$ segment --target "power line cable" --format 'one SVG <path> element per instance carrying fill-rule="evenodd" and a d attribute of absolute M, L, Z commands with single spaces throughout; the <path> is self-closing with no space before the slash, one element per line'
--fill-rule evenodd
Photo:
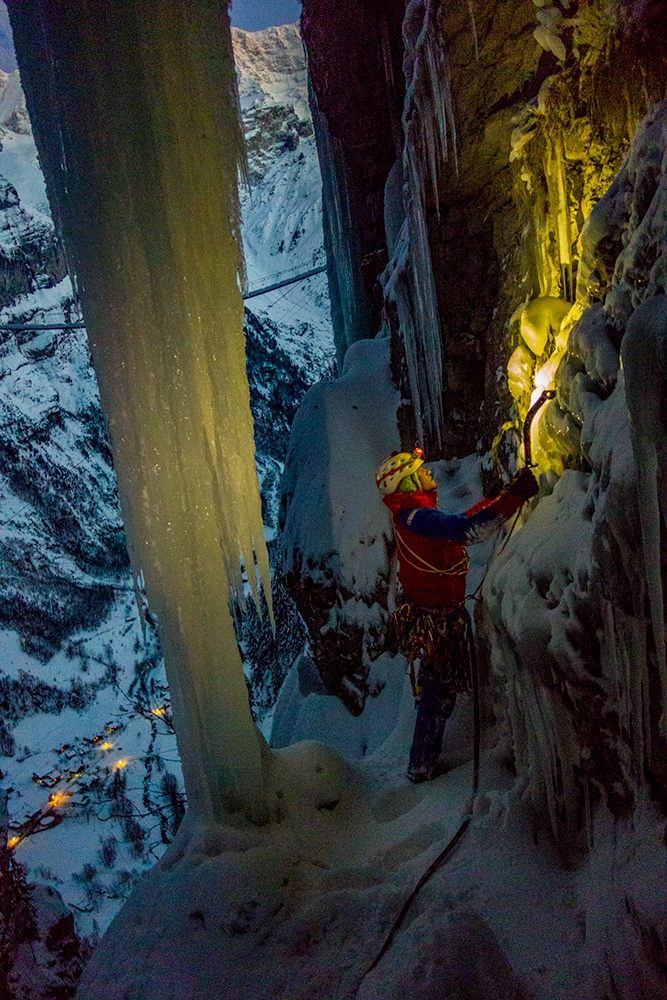
<path fill-rule="evenodd" d="M 322 265 L 286 279 L 275 282 L 259 289 L 242 293 L 243 300 L 247 300 L 290 285 L 298 283 L 303 280 L 326 271 L 326 265 Z M 40 331 L 84 329 L 86 324 L 82 321 L 67 323 L 34 324 L 19 322 L 0 324 L 0 331 L 14 331 L 31 330 Z M 286 272 L 275 272 L 278 274 Z"/>

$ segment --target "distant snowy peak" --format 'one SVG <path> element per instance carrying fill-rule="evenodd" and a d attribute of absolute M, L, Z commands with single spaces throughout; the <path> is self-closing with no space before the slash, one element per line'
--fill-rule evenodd
<path fill-rule="evenodd" d="M 22 89 L 18 69 L 9 75 L 0 69 L 0 125 L 18 134 L 31 134 L 31 126 L 26 108 L 25 99 Z"/>
<path fill-rule="evenodd" d="M 243 112 L 269 104 L 292 106 L 298 118 L 309 118 L 306 63 L 298 24 L 268 28 L 254 33 L 232 28 L 232 39 L 238 76 L 241 107 Z"/>

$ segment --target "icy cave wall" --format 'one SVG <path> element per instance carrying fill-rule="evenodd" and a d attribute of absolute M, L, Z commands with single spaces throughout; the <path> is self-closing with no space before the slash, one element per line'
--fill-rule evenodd
<path fill-rule="evenodd" d="M 632 358 L 653 356 L 650 369 L 661 372 L 664 220 L 664 99 L 667 67 L 660 42 L 667 28 L 664 6 L 594 1 L 548 7 L 532 2 L 449 4 L 410 2 L 404 22 L 406 96 L 403 112 L 403 229 L 395 226 L 395 177 L 387 186 L 387 238 L 393 254 L 382 278 L 395 379 L 408 406 L 399 407 L 398 427 L 405 447 L 430 424 L 440 435 L 425 434 L 429 457 L 487 453 L 487 486 L 517 467 L 520 425 L 537 388 L 554 385 L 559 393 L 540 418 L 534 440 L 544 492 L 530 520 L 490 575 L 485 592 L 484 628 L 497 676 L 498 711 L 513 741 L 517 766 L 556 834 L 572 845 L 585 845 L 592 803 L 602 795 L 617 816 L 631 811 L 644 789 L 664 800 L 664 744 L 659 723 L 664 696 L 663 607 L 660 496 L 663 382 L 653 391 L 657 416 L 651 424 L 641 407 L 641 361 L 634 364 L 631 425 L 618 361 L 628 323 L 635 343 L 643 344 L 643 329 L 653 330 L 653 348 L 633 349 Z M 300 590 L 315 589 L 318 602 L 339 609 L 343 568 L 329 564 L 311 574 L 304 552 Z M 364 625 L 339 670 L 332 692 L 370 672 L 368 628 Z M 409 273 L 416 259 L 430 264 L 434 299 L 420 293 Z M 327 677 L 327 633 L 312 615 L 308 625 L 317 626 L 321 674 Z M 422 313 L 427 306 L 440 324 L 438 344 Z M 387 539 L 387 563 L 377 580 L 390 581 L 391 543 Z M 344 597 L 369 602 L 372 585 Z M 439 383 L 442 391 L 429 403 L 428 382 Z M 326 30 L 326 14 L 321 10 L 320 37 Z M 316 48 L 318 35 L 311 26 L 310 45 Z M 376 530 L 387 532 L 379 513 Z M 383 645 L 375 631 L 373 651 Z M 371 461 L 358 475 L 371 475 Z M 327 114 L 324 91 L 318 105 Z"/>
<path fill-rule="evenodd" d="M 551 494 L 541 500 L 518 538 L 491 568 L 485 589 L 484 624 L 504 699 L 519 771 L 528 779 L 530 795 L 546 813 L 556 834 L 571 845 L 588 846 L 592 805 L 602 797 L 616 817 L 629 815 L 648 793 L 667 804 L 665 711 L 667 688 L 665 657 L 665 423 L 667 315 L 667 262 L 664 246 L 667 218 L 667 102 L 657 102 L 642 122 L 617 177 L 590 214 L 583 230 L 576 301 L 563 323 L 564 348 L 555 350 L 557 397 L 541 421 L 538 439 L 545 449 L 543 463 L 562 472 Z"/>

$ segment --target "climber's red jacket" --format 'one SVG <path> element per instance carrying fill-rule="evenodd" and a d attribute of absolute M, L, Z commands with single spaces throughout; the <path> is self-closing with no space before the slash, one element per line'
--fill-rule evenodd
<path fill-rule="evenodd" d="M 463 515 L 448 515 L 436 509 L 437 490 L 396 493 L 383 497 L 383 501 L 391 512 L 399 562 L 399 579 L 405 597 L 418 605 L 431 608 L 454 607 L 464 600 L 469 560 L 465 546 L 484 541 L 503 523 L 522 506 L 523 500 L 503 490 L 494 500 L 483 499 Z"/>

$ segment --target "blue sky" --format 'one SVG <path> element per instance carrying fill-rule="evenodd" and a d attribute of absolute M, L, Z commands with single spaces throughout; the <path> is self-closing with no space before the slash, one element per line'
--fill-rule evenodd
<path fill-rule="evenodd" d="M 260 30 L 271 25 L 278 25 L 297 22 L 300 16 L 300 0 L 232 0 L 230 12 L 232 25 L 250 31 Z M 0 69 L 6 72 L 13 72 L 16 68 L 10 25 L 5 4 L 0 0 Z"/>
<path fill-rule="evenodd" d="M 232 25 L 239 28 L 250 31 L 260 30 L 269 26 L 293 23 L 299 20 L 300 14 L 300 0 L 232 0 L 230 11 Z"/>

